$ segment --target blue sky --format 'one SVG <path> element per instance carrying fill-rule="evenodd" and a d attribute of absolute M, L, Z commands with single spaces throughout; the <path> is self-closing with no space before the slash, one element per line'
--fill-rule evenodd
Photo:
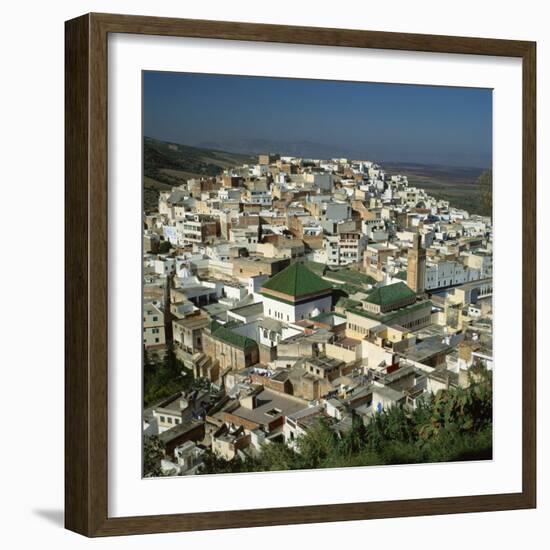
<path fill-rule="evenodd" d="M 143 72 L 143 129 L 146 136 L 195 146 L 212 147 L 238 152 L 275 152 L 317 157 L 344 156 L 381 161 L 411 162 L 485 168 L 492 164 L 492 91 L 485 89 L 368 83 L 161 72 Z"/>

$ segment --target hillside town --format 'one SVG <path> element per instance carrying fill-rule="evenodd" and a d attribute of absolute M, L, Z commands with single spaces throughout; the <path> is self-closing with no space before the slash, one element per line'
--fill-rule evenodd
<path fill-rule="evenodd" d="M 203 473 L 205 460 L 242 461 L 259 457 L 272 442 L 299 450 L 299 442 L 320 419 L 337 438 L 343 438 L 357 422 L 366 427 L 379 415 L 395 407 L 411 412 L 440 390 L 467 388 L 472 382 L 472 368 L 492 369 L 492 219 L 468 213 L 409 184 L 406 176 L 388 174 L 376 162 L 340 158 L 324 160 L 260 154 L 256 163 L 227 169 L 218 176 L 189 179 L 181 185 L 159 193 L 158 208 L 144 212 L 143 251 L 144 442 L 155 441 L 162 454 L 157 469 L 145 468 L 144 475 L 183 475 Z M 168 361 L 175 366 L 175 379 L 158 381 L 154 375 Z M 148 379 L 157 385 L 149 393 Z"/>

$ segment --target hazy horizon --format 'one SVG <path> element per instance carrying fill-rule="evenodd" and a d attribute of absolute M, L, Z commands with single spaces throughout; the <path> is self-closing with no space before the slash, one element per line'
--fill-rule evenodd
<path fill-rule="evenodd" d="M 426 164 L 480 169 L 489 168 L 492 162 L 492 90 L 486 89 L 294 79 L 185 73 L 143 72 L 143 136 L 184 145 L 248 154 L 267 152 L 314 158 L 349 157 L 389 163 Z"/>

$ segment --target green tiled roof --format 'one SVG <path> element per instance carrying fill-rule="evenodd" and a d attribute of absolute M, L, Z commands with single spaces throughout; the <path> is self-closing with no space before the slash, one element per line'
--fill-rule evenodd
<path fill-rule="evenodd" d="M 338 289 L 344 292 L 348 295 L 352 295 L 357 293 L 360 292 L 364 293 L 366 292 L 364 288 L 360 286 L 352 285 L 354 284 L 342 283 L 333 283 L 333 287 L 334 289 Z"/>
<path fill-rule="evenodd" d="M 343 269 L 336 271 L 327 271 L 324 278 L 354 285 L 374 285 L 377 281 L 372 277 L 366 274 L 361 272 L 348 269 Z"/>
<path fill-rule="evenodd" d="M 214 337 L 227 343 L 235 346 L 243 350 L 247 350 L 257 346 L 257 343 L 252 339 L 234 332 L 227 326 L 222 325 L 216 321 L 212 321 L 210 328 L 211 333 Z"/>
<path fill-rule="evenodd" d="M 390 306 L 393 304 L 408 298 L 415 298 L 416 294 L 403 282 L 400 282 L 389 285 L 380 287 L 370 293 L 366 301 L 370 303 L 382 306 Z"/>
<path fill-rule="evenodd" d="M 311 271 L 303 263 L 293 263 L 264 283 L 263 288 L 288 295 L 297 298 L 311 294 L 324 291 L 328 291 L 332 289 L 332 285 Z"/>
<path fill-rule="evenodd" d="M 325 273 L 327 265 L 322 263 L 311 261 L 304 261 L 303 263 L 309 270 L 318 275 L 321 276 Z"/>

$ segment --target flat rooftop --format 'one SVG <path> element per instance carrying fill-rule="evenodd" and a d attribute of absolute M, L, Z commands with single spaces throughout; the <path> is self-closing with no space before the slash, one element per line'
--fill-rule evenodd
<path fill-rule="evenodd" d="M 256 395 L 256 408 L 250 409 L 239 405 L 235 410 L 229 411 L 232 414 L 258 424 L 263 425 L 268 424 L 278 417 L 294 414 L 308 406 L 307 401 L 294 397 L 267 389 L 264 389 Z"/>
<path fill-rule="evenodd" d="M 450 345 L 443 342 L 437 338 L 430 338 L 419 343 L 411 349 L 404 350 L 403 354 L 407 359 L 421 363 L 424 361 L 429 359 L 435 355 L 453 349 Z"/>
<path fill-rule="evenodd" d="M 207 325 L 209 321 L 208 317 L 205 315 L 195 315 L 180 319 L 174 320 L 175 323 L 189 329 L 199 328 Z"/>
<path fill-rule="evenodd" d="M 344 362 L 336 358 L 323 356 L 324 357 L 312 357 L 307 359 L 306 362 L 313 365 L 317 368 L 326 369 L 331 369 L 336 368 L 344 364 Z"/>
<path fill-rule="evenodd" d="M 263 302 L 258 302 L 239 307 L 229 310 L 233 313 L 244 316 L 262 314 L 263 312 Z"/>

